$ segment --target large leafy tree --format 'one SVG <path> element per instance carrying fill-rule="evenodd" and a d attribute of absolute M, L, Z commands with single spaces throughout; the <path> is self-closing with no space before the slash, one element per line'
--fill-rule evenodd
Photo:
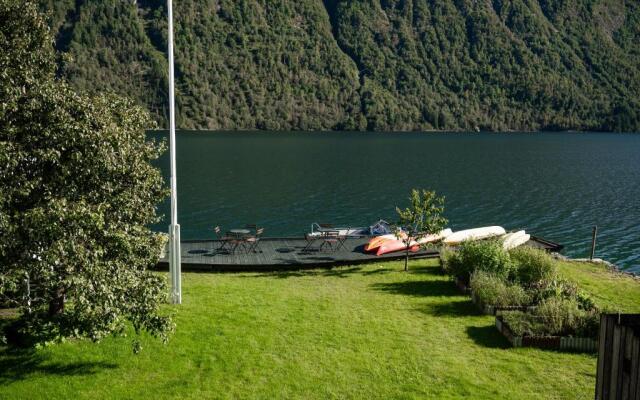
<path fill-rule="evenodd" d="M 98 340 L 108 334 L 122 331 L 129 321 L 137 331 L 142 329 L 165 338 L 171 327 L 171 320 L 159 314 L 159 307 L 166 298 L 166 281 L 147 269 L 157 262 L 163 239 L 146 228 L 157 219 L 155 205 L 167 195 L 161 175 L 150 163 L 163 152 L 163 145 L 145 140 L 145 131 L 154 125 L 149 115 L 131 101 L 114 95 L 89 95 L 76 92 L 55 76 L 55 55 L 47 25 L 33 3 L 20 0 L 0 0 L 0 301 L 20 309 L 20 331 L 42 338 L 77 336 Z"/>

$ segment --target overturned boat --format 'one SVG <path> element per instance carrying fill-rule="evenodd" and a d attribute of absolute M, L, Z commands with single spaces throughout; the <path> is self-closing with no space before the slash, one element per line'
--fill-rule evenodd
<path fill-rule="evenodd" d="M 407 244 L 402 238 L 396 238 L 384 240 L 377 248 L 376 253 L 378 256 L 407 249 L 408 247 L 413 253 L 419 250 L 421 245 L 438 242 L 452 234 L 451 229 L 445 229 L 438 233 L 424 236 Z"/>
<path fill-rule="evenodd" d="M 505 228 L 498 226 L 490 226 L 488 227 L 483 227 L 464 230 L 454 232 L 443 240 L 443 243 L 447 245 L 457 245 L 463 242 L 467 241 L 487 239 L 493 237 L 502 236 L 506 234 Z"/>

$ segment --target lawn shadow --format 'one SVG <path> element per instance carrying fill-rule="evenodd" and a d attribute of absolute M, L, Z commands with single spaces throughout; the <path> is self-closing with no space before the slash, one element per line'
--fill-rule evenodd
<path fill-rule="evenodd" d="M 481 327 L 469 326 L 466 330 L 468 335 L 477 345 L 489 348 L 506 349 L 510 347 L 508 340 L 492 325 Z"/>
<path fill-rule="evenodd" d="M 363 267 L 351 267 L 349 268 L 335 268 L 329 269 L 323 272 L 322 273 L 323 276 L 327 276 L 344 278 L 348 277 L 353 274 L 361 272 L 362 268 Z"/>
<path fill-rule="evenodd" d="M 445 274 L 443 270 L 439 267 L 430 266 L 412 267 L 410 263 L 408 272 L 412 274 L 421 274 L 437 276 L 445 276 Z"/>
<path fill-rule="evenodd" d="M 64 377 L 84 375 L 92 375 L 104 369 L 113 369 L 118 368 L 116 364 L 101 361 L 95 362 L 72 362 L 68 363 L 60 362 L 49 362 L 42 356 L 32 349 L 22 349 L 21 348 L 0 348 L 0 384 L 4 385 L 24 379 L 31 374 L 40 374 Z"/>
<path fill-rule="evenodd" d="M 362 271 L 361 274 L 365 276 L 372 275 L 387 273 L 392 272 L 395 270 L 388 268 L 379 268 L 381 269 L 377 269 L 368 271 Z"/>
<path fill-rule="evenodd" d="M 438 316 L 465 317 L 479 315 L 478 311 L 474 304 L 469 299 L 464 299 L 466 300 L 441 302 L 442 303 L 429 304 L 422 308 L 417 310 L 429 315 Z"/>
<path fill-rule="evenodd" d="M 317 276 L 334 277 L 345 278 L 354 275 L 359 275 L 366 276 L 386 273 L 394 271 L 393 269 L 383 268 L 372 270 L 363 270 L 363 267 L 359 266 L 353 267 L 342 267 L 324 268 L 306 269 L 283 271 L 273 271 L 263 272 L 241 276 L 244 278 L 273 278 L 284 279 L 292 277 Z"/>
<path fill-rule="evenodd" d="M 285 279 L 295 277 L 302 277 L 310 275 L 304 271 L 296 270 L 289 270 L 287 271 L 277 271 L 265 272 L 253 273 L 245 275 L 239 275 L 240 277 L 245 278 L 270 278 Z"/>
<path fill-rule="evenodd" d="M 404 295 L 421 297 L 434 296 L 455 296 L 459 295 L 454 285 L 449 281 L 439 281 L 406 281 L 386 283 L 377 283 L 370 285 L 371 288 L 378 291 Z"/>

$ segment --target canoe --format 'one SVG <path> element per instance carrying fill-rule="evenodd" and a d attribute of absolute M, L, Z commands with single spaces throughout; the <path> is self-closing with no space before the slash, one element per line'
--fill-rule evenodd
<path fill-rule="evenodd" d="M 503 248 L 507 250 L 517 247 L 524 244 L 530 240 L 530 235 L 525 232 L 524 230 L 520 230 L 520 231 L 508 233 L 502 238 L 503 242 Z"/>
<path fill-rule="evenodd" d="M 456 245 L 469 240 L 478 240 L 490 238 L 492 237 L 505 235 L 506 233 L 505 229 L 499 226 L 490 226 L 488 227 L 484 227 L 464 230 L 455 232 L 450 235 L 443 240 L 444 244 L 451 245 Z"/>
<path fill-rule="evenodd" d="M 425 236 L 416 241 L 411 241 L 408 247 L 402 240 L 394 239 L 388 239 L 383 242 L 378 248 L 376 252 L 378 256 L 389 253 L 398 251 L 405 250 L 409 247 L 410 251 L 415 252 L 419 250 L 420 246 L 424 244 L 436 242 L 442 239 L 448 237 L 452 233 L 451 229 L 445 229 L 437 234 L 433 234 Z"/>
<path fill-rule="evenodd" d="M 398 237 L 394 234 L 386 234 L 384 235 L 378 236 L 371 239 L 365 246 L 364 250 L 368 252 L 373 251 L 380 247 L 385 241 L 390 240 L 398 240 Z M 404 234 L 400 234 L 403 235 L 400 237 L 404 237 Z"/>

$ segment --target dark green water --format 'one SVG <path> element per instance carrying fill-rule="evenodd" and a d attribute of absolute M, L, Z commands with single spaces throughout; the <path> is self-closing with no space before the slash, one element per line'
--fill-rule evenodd
<path fill-rule="evenodd" d="M 599 235 L 596 255 L 626 268 L 640 271 L 640 135 L 587 133 L 485 134 L 265 133 L 233 133 L 179 132 L 178 137 L 178 207 L 183 239 L 211 238 L 213 225 L 221 225 L 225 229 L 256 223 L 265 227 L 268 236 L 299 235 L 309 230 L 311 222 L 325 222 L 350 226 L 368 225 L 379 218 L 395 220 L 395 206 L 405 206 L 410 188 L 428 188 L 446 196 L 446 214 L 453 230 L 489 225 L 501 225 L 508 229 L 524 229 L 535 234 L 564 244 L 566 256 L 588 256 L 592 225 L 599 225 Z M 159 161 L 165 175 L 168 170 L 168 155 Z M 168 202 L 159 210 L 168 217 Z M 155 229 L 166 231 L 166 220 Z"/>

